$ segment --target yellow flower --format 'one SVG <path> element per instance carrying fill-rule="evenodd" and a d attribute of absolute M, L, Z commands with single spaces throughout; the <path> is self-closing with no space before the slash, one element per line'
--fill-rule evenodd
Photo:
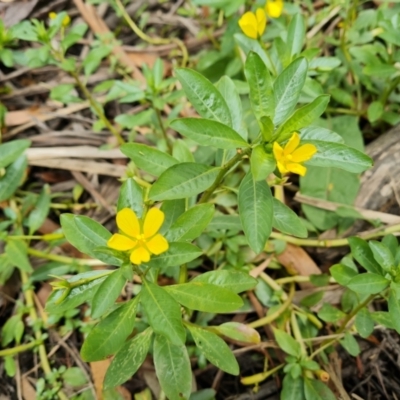
<path fill-rule="evenodd" d="M 70 24 L 71 20 L 69 16 L 70 15 L 66 15 L 63 19 L 62 21 L 62 25 L 63 27 L 67 27 Z M 49 18 L 53 20 L 57 18 L 57 13 L 53 12 L 50 12 L 49 14 Z"/>
<path fill-rule="evenodd" d="M 162 235 L 157 233 L 163 224 L 164 218 L 164 213 L 157 208 L 151 208 L 145 216 L 141 223 L 137 217 L 134 211 L 128 208 L 124 208 L 117 213 L 116 220 L 117 225 L 122 234 L 115 234 L 108 240 L 107 244 L 110 248 L 121 251 L 130 251 L 130 261 L 134 264 L 139 265 L 143 262 L 149 262 L 151 254 L 158 255 L 168 250 L 169 246 L 167 241 Z"/>
<path fill-rule="evenodd" d="M 265 30 L 266 24 L 266 16 L 265 12 L 262 8 L 258 8 L 255 13 L 251 12 L 247 12 L 241 17 L 239 21 L 239 25 L 245 35 L 253 39 L 257 39 L 262 36 Z"/>
<path fill-rule="evenodd" d="M 265 7 L 266 12 L 269 17 L 274 18 L 279 18 L 282 13 L 283 8 L 284 4 L 282 0 L 267 0 Z"/>
<path fill-rule="evenodd" d="M 298 133 L 294 133 L 283 148 L 276 142 L 274 142 L 273 147 L 273 151 L 277 164 L 279 171 L 283 174 L 290 172 L 304 176 L 307 170 L 301 163 L 309 160 L 317 152 L 317 148 L 312 144 L 305 144 L 299 147 L 300 141 L 300 137 Z"/>

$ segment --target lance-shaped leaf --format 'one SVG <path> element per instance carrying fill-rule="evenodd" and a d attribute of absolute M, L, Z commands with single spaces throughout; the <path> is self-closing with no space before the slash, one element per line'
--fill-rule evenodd
<path fill-rule="evenodd" d="M 230 127 L 219 122 L 207 119 L 193 118 L 180 118 L 182 119 L 177 119 L 171 122 L 170 126 L 178 132 L 204 146 L 209 146 L 224 149 L 234 149 L 242 147 L 249 147 L 248 143 L 236 132 Z"/>
<path fill-rule="evenodd" d="M 149 350 L 153 333 L 152 328 L 148 328 L 125 343 L 123 347 L 119 350 L 113 359 L 106 373 L 104 381 L 104 390 L 107 390 L 123 383 L 130 379 L 137 371 L 144 361 Z"/>
<path fill-rule="evenodd" d="M 275 109 L 274 124 L 279 125 L 290 115 L 296 106 L 307 75 L 308 64 L 305 58 L 301 57 L 291 63 L 276 79 L 273 86 L 275 102 Z"/>
<path fill-rule="evenodd" d="M 249 95 L 252 109 L 258 121 L 260 121 L 263 116 L 267 116 L 273 118 L 275 109 L 275 99 L 273 93 L 273 85 L 271 76 L 265 64 L 258 54 L 254 52 L 250 52 L 247 57 L 245 64 L 245 74 L 249 85 L 250 93 Z"/>
<path fill-rule="evenodd" d="M 310 103 L 296 110 L 288 120 L 283 123 L 277 133 L 277 135 L 279 142 L 285 141 L 291 136 L 294 131 L 297 131 L 308 126 L 319 117 L 320 117 L 325 110 L 330 100 L 330 96 L 326 95 L 321 95 L 315 99 Z"/>
<path fill-rule="evenodd" d="M 254 181 L 251 173 L 248 173 L 243 180 L 239 188 L 238 203 L 240 217 L 245 235 L 250 246 L 256 253 L 260 253 L 263 249 L 272 231 L 273 209 L 273 199 L 270 188 L 265 181 Z"/>
<path fill-rule="evenodd" d="M 156 201 L 179 199 L 194 196 L 204 191 L 209 188 L 216 178 L 219 172 L 219 168 L 213 168 L 206 165 L 194 163 L 182 163 L 173 166 L 166 170 L 153 185 L 149 193 L 149 199 Z"/>
<path fill-rule="evenodd" d="M 175 158 L 166 153 L 154 148 L 143 144 L 135 143 L 128 143 L 121 146 L 121 151 L 127 156 L 141 169 L 153 175 L 157 176 L 161 175 L 164 171 L 173 165 L 177 164 L 178 162 Z"/>
<path fill-rule="evenodd" d="M 362 152 L 351 147 L 349 147 L 343 144 L 319 141 L 312 141 L 311 143 L 317 147 L 317 151 L 309 161 L 307 161 L 307 165 L 326 167 L 335 167 L 354 173 L 360 173 L 368 169 L 372 166 L 373 162 L 371 158 Z"/>
<path fill-rule="evenodd" d="M 175 70 L 176 75 L 182 86 L 188 98 L 200 116 L 220 122 L 225 125 L 232 126 L 232 123 L 229 109 L 222 95 L 212 83 L 199 73 L 191 69 L 185 68 L 179 68 Z"/>
<path fill-rule="evenodd" d="M 190 395 L 192 384 L 192 375 L 190 362 L 188 353 L 185 345 L 172 343 L 164 337 L 160 335 L 156 335 L 154 343 L 154 363 L 157 377 L 166 396 L 170 399 L 188 400 Z"/>
<path fill-rule="evenodd" d="M 145 310 L 149 323 L 155 332 L 166 337 L 172 343 L 177 345 L 184 344 L 186 335 L 182 322 L 182 318 L 179 304 L 172 297 L 165 289 L 151 282 L 144 280 L 144 285 L 141 294 L 141 303 Z"/>

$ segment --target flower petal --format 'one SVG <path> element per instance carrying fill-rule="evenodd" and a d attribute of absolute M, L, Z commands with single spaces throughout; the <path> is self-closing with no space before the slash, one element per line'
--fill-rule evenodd
<path fill-rule="evenodd" d="M 156 208 L 151 208 L 147 213 L 144 220 L 143 229 L 143 233 L 145 238 L 150 238 L 150 237 L 155 235 L 161 227 L 164 221 L 164 214 L 160 209 Z"/>
<path fill-rule="evenodd" d="M 117 213 L 116 220 L 117 225 L 120 230 L 125 234 L 131 237 L 137 237 L 140 233 L 140 225 L 137 217 L 134 211 L 128 208 L 124 208 Z"/>
<path fill-rule="evenodd" d="M 283 160 L 283 151 L 284 151 L 282 147 L 276 142 L 274 142 L 273 145 L 273 153 L 275 158 L 277 162 L 282 162 Z"/>
<path fill-rule="evenodd" d="M 107 241 L 107 246 L 115 250 L 124 251 L 129 250 L 135 247 L 137 243 L 137 241 L 133 240 L 128 237 L 124 235 L 119 234 L 115 234 Z"/>
<path fill-rule="evenodd" d="M 295 132 L 291 137 L 286 144 L 284 148 L 284 155 L 286 156 L 294 152 L 295 149 L 299 146 L 300 142 L 300 138 L 299 134 Z"/>
<path fill-rule="evenodd" d="M 280 162 L 277 162 L 277 166 L 279 171 L 280 171 L 281 174 L 286 174 L 288 171 L 285 166 L 285 165 Z"/>
<path fill-rule="evenodd" d="M 270 16 L 272 18 L 278 18 L 282 14 L 283 6 L 284 6 L 283 1 L 279 0 L 275 0 L 277 1 L 267 1 L 266 5 L 266 9 L 268 16 Z"/>
<path fill-rule="evenodd" d="M 239 25 L 245 35 L 253 39 L 257 39 L 257 22 L 256 15 L 253 13 L 249 11 L 244 14 L 243 15 L 239 20 Z"/>
<path fill-rule="evenodd" d="M 258 8 L 256 11 L 257 27 L 258 36 L 261 37 L 265 30 L 267 21 L 265 12 L 262 8 Z"/>
<path fill-rule="evenodd" d="M 169 246 L 168 242 L 161 234 L 157 234 L 152 238 L 148 241 L 146 242 L 146 246 L 150 252 L 156 255 L 158 255 L 168 250 Z"/>
<path fill-rule="evenodd" d="M 304 144 L 295 150 L 292 154 L 292 161 L 296 163 L 306 161 L 312 158 L 313 156 L 317 151 L 317 149 L 315 145 L 311 144 Z"/>
<path fill-rule="evenodd" d="M 287 170 L 290 172 L 303 176 L 306 174 L 307 168 L 300 164 L 296 163 L 288 163 L 286 166 Z"/>
<path fill-rule="evenodd" d="M 141 246 L 140 246 L 134 250 L 131 254 L 130 256 L 130 260 L 133 264 L 138 265 L 139 265 L 143 262 L 148 262 L 150 259 L 150 254 L 146 248 Z"/>

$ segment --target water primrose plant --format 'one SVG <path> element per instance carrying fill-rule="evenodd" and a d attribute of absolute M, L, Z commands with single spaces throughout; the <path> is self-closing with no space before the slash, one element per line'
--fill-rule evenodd
<path fill-rule="evenodd" d="M 236 33 L 235 38 L 243 62 L 236 80 L 224 75 L 214 84 L 192 68 L 174 68 L 175 78 L 163 79 L 161 61 L 152 68 L 145 68 L 146 88 L 131 80 L 111 54 L 113 41 L 97 41 L 81 65 L 66 52 L 85 34 L 86 25 L 71 26 L 66 14 L 51 15 L 48 27 L 40 21 L 26 22 L 12 29 L 13 39 L 33 40 L 41 44 L 36 51 L 36 65 L 55 64 L 72 76 L 77 87 L 90 103 L 99 129 L 108 128 L 131 163 L 121 181 L 119 196 L 115 209 L 118 232 L 112 233 L 95 220 L 83 215 L 61 213 L 62 233 L 33 237 L 48 215 L 53 199 L 47 186 L 38 194 L 24 198 L 19 190 L 24 179 L 27 162 L 23 153 L 30 144 L 29 140 L 17 140 L 0 145 L 0 202 L 7 202 L 6 219 L 0 226 L 1 240 L 6 242 L 0 277 L 3 283 L 18 267 L 25 287 L 26 305 L 18 304 L 18 312 L 2 330 L 2 346 L 15 342 L 16 347 L 0 351 L 0 356 L 5 358 L 9 376 L 13 371 L 13 356 L 24 349 L 37 347 L 45 378 L 38 381 L 37 390 L 42 399 L 67 398 L 62 389 L 70 370 L 51 368 L 45 348 L 45 321 L 40 321 L 34 306 L 33 283 L 56 276 L 46 310 L 53 324 L 71 320 L 78 306 L 88 303 L 87 314 L 93 321 L 83 331 L 85 338 L 81 351 L 82 359 L 89 362 L 112 358 L 104 380 L 104 389 L 109 390 L 129 380 L 147 359 L 152 359 L 164 395 L 171 400 L 190 399 L 192 391 L 192 364 L 205 365 L 206 360 L 228 374 L 240 375 L 236 354 L 228 344 L 260 344 L 261 338 L 257 328 L 264 327 L 269 330 L 277 345 L 264 368 L 254 375 L 240 377 L 243 385 L 257 385 L 275 373 L 283 375 L 281 400 L 335 399 L 326 369 L 329 353 L 338 342 L 354 357 L 360 352 L 355 334 L 368 338 L 377 323 L 400 332 L 400 246 L 391 232 L 399 232 L 399 226 L 377 228 L 363 238 L 336 239 L 327 241 L 307 237 L 309 225 L 284 203 L 284 188 L 299 175 L 305 179 L 313 168 L 328 169 L 335 168 L 358 175 L 372 166 L 371 159 L 353 146 L 345 145 L 342 135 L 313 123 L 324 114 L 330 100 L 329 95 L 307 91 L 307 84 L 315 76 L 314 55 L 303 51 L 305 36 L 304 20 L 300 14 L 292 15 L 283 35 L 268 48 L 262 40 L 267 18 L 279 18 L 284 5 L 282 1 L 267 1 L 265 8 L 245 13 L 238 23 L 244 34 Z M 289 274 L 274 262 L 282 277 L 275 280 L 255 267 L 265 259 L 265 252 L 276 254 L 287 242 L 308 246 L 349 245 L 352 253 L 330 268 L 331 275 L 305 277 Z M 141 123 L 149 120 L 155 133 L 146 144 L 134 142 L 134 128 L 140 122 L 126 114 L 117 116 L 118 127 L 107 118 L 103 105 L 87 88 L 77 71 L 89 76 L 107 56 L 127 80 L 103 82 L 93 92 L 107 92 L 103 101 L 140 102 L 150 113 L 140 116 Z M 293 302 L 296 282 L 310 282 L 317 287 L 337 282 L 344 290 L 340 309 L 329 304 L 314 308 L 322 299 L 323 289 L 297 303 Z M 228 322 L 210 326 L 215 314 L 226 314 L 251 308 L 247 291 L 252 291 L 269 312 L 250 323 Z M 92 259 L 75 260 L 30 248 L 30 242 L 35 239 L 58 244 L 63 237 L 80 251 Z M 51 98 L 67 103 L 76 101 L 75 86 L 69 84 L 52 91 Z M 182 109 L 180 87 L 196 112 L 196 117 L 178 118 Z M 29 313 L 35 338 L 20 346 L 24 330 L 23 316 Z M 27 255 L 63 263 L 33 270 Z M 369 305 L 376 299 L 383 301 L 388 311 L 371 312 Z M 166 104 L 174 106 L 171 118 L 163 122 L 161 112 Z M 323 328 L 329 329 L 329 337 L 318 338 Z M 177 89 L 176 94 L 166 91 L 171 86 Z M 93 265 L 103 265 L 104 269 L 91 269 Z M 367 240 L 385 236 L 381 241 Z"/>

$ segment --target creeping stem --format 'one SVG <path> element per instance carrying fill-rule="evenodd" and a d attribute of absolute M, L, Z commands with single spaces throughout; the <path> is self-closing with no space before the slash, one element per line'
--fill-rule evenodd
<path fill-rule="evenodd" d="M 248 148 L 243 151 L 239 152 L 229 161 L 223 165 L 220 169 L 220 171 L 212 185 L 204 192 L 199 201 L 199 204 L 207 202 L 210 198 L 215 190 L 216 190 L 228 171 L 237 163 L 243 158 L 251 153 L 251 148 Z"/>

